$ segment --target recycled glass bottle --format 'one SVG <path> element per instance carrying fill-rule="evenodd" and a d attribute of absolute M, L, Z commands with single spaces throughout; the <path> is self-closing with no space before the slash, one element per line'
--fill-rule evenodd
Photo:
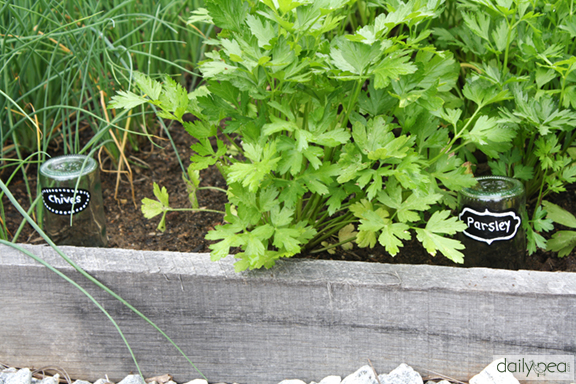
<path fill-rule="evenodd" d="M 51 158 L 40 166 L 40 180 L 43 204 L 44 205 L 43 228 L 47 235 L 58 245 L 68 245 L 102 247 L 107 246 L 106 225 L 98 166 L 96 160 L 83 155 L 68 155 Z"/>
<path fill-rule="evenodd" d="M 526 252 L 526 238 L 522 223 L 526 217 L 526 202 L 524 186 L 520 181 L 512 178 L 496 176 L 477 177 L 478 183 L 472 187 L 461 190 L 458 195 L 459 209 L 459 218 L 467 225 L 467 229 L 460 234 L 460 239 L 465 246 L 464 266 L 518 269 L 523 266 Z"/>

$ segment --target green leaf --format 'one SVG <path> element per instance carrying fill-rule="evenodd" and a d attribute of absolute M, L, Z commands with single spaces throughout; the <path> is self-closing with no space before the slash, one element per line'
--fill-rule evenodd
<path fill-rule="evenodd" d="M 482 107 L 494 103 L 510 99 L 510 95 L 508 89 L 500 89 L 496 86 L 491 84 L 485 80 L 480 79 L 466 83 L 463 89 L 463 94 L 466 98 L 475 102 L 478 106 Z"/>
<path fill-rule="evenodd" d="M 570 106 L 575 109 L 576 109 L 576 86 L 572 86 L 566 87 L 564 95 L 563 107 L 567 108 Z"/>
<path fill-rule="evenodd" d="M 310 141 L 326 147 L 335 147 L 339 145 L 344 144 L 348 142 L 351 136 L 349 132 L 341 128 L 338 128 L 333 130 L 323 133 L 315 137 L 312 137 Z"/>
<path fill-rule="evenodd" d="M 275 230 L 273 245 L 280 249 L 284 249 L 289 252 L 295 254 L 300 252 L 300 240 L 299 242 L 300 231 L 296 229 L 292 228 L 280 228 Z"/>
<path fill-rule="evenodd" d="M 468 29 L 478 36 L 487 41 L 491 41 L 488 34 L 490 30 L 490 16 L 488 13 L 476 12 L 472 13 L 466 12 L 462 12 L 461 15 Z"/>
<path fill-rule="evenodd" d="M 134 108 L 137 106 L 147 103 L 148 101 L 147 99 L 141 96 L 137 95 L 132 92 L 128 91 L 118 91 L 116 95 L 112 97 L 108 108 L 123 108 L 127 110 Z"/>
<path fill-rule="evenodd" d="M 355 226 L 352 224 L 348 224 L 338 231 L 338 242 L 343 242 L 349 240 L 354 239 L 358 233 L 358 232 L 355 231 Z M 350 250 L 354 247 L 352 243 L 345 243 L 340 246 L 345 250 Z"/>
<path fill-rule="evenodd" d="M 153 185 L 153 192 L 155 196 L 165 207 L 169 207 L 169 195 L 167 191 L 166 187 L 162 187 L 161 190 L 158 184 L 154 182 Z"/>
<path fill-rule="evenodd" d="M 281 209 L 279 205 L 275 205 L 270 211 L 272 225 L 276 228 L 287 226 L 292 222 L 293 215 L 294 213 L 294 209 L 289 207 L 284 206 Z"/>
<path fill-rule="evenodd" d="M 205 61 L 200 64 L 199 68 L 205 78 L 209 78 L 214 77 L 219 74 L 230 74 L 236 71 L 239 68 L 223 61 Z"/>
<path fill-rule="evenodd" d="M 264 135 L 269 136 L 275 133 L 283 131 L 293 132 L 293 131 L 298 129 L 298 125 L 292 121 L 287 121 L 283 119 L 278 118 L 270 114 L 271 123 L 266 124 L 262 127 L 262 131 Z"/>
<path fill-rule="evenodd" d="M 466 229 L 466 224 L 460 221 L 455 217 L 447 218 L 451 215 L 451 211 L 437 211 L 432 216 L 424 229 L 418 228 L 416 230 L 418 240 L 422 243 L 425 248 L 431 255 L 435 256 L 438 251 L 451 260 L 457 263 L 463 263 L 464 255 L 459 251 L 465 247 L 458 241 L 440 236 L 437 234 L 453 234 Z"/>
<path fill-rule="evenodd" d="M 316 193 L 323 195 L 327 194 L 329 191 L 328 187 L 333 181 L 333 177 L 338 175 L 340 170 L 336 164 L 323 163 L 321 167 L 316 170 L 312 169 L 308 169 L 300 178 L 304 181 L 306 185 L 311 192 Z"/>
<path fill-rule="evenodd" d="M 375 89 L 373 82 L 368 83 L 368 92 L 362 92 L 359 97 L 358 103 L 361 113 L 367 113 L 373 116 L 382 115 L 390 110 L 399 102 L 394 98 L 384 89 Z"/>
<path fill-rule="evenodd" d="M 187 171 L 187 179 L 183 173 L 183 179 L 186 184 L 188 196 L 191 204 L 192 208 L 197 209 L 199 208 L 199 205 L 196 193 L 197 193 L 199 185 L 201 180 L 199 171 L 194 169 L 194 167 L 190 165 Z"/>
<path fill-rule="evenodd" d="M 542 203 L 547 212 L 547 218 L 550 219 L 556 223 L 572 228 L 576 228 L 576 217 L 569 212 L 555 204 L 548 201 L 543 201 Z"/>
<path fill-rule="evenodd" d="M 246 22 L 249 27 L 251 32 L 258 40 L 258 46 L 262 48 L 269 45 L 270 40 L 276 36 L 276 33 L 272 25 L 270 25 L 268 21 L 263 21 L 259 18 L 253 15 L 247 15 Z"/>
<path fill-rule="evenodd" d="M 155 100 L 159 99 L 160 94 L 162 90 L 162 85 L 158 82 L 143 74 L 139 72 L 135 71 L 134 74 L 134 79 L 137 85 L 144 94 L 148 96 L 151 100 Z"/>
<path fill-rule="evenodd" d="M 422 243 L 426 250 L 433 256 L 439 251 L 446 257 L 456 263 L 464 263 L 464 254 L 458 251 L 465 248 L 459 241 L 443 237 L 435 234 L 425 229 L 416 228 L 416 231 L 418 240 Z"/>
<path fill-rule="evenodd" d="M 388 212 L 384 209 L 380 208 L 375 211 L 366 209 L 369 207 L 365 203 L 361 203 L 355 207 L 355 214 L 364 211 L 361 215 L 360 224 L 358 228 L 359 232 L 356 240 L 359 247 L 363 247 L 370 246 L 371 248 L 375 246 L 377 239 L 377 232 L 379 231 L 390 223 Z"/>
<path fill-rule="evenodd" d="M 407 63 L 410 59 L 410 55 L 406 55 L 397 57 L 391 55 L 386 57 L 374 68 L 373 72 L 375 76 L 374 88 L 379 89 L 384 88 L 390 84 L 390 80 L 393 79 L 397 80 L 399 76 L 411 74 L 417 71 L 418 67 L 412 63 Z"/>
<path fill-rule="evenodd" d="M 193 137 L 199 139 L 204 139 L 212 137 L 216 135 L 217 131 L 216 126 L 210 125 L 200 120 L 196 120 L 191 122 L 183 122 L 183 125 L 186 131 Z"/>
<path fill-rule="evenodd" d="M 338 48 L 332 48 L 330 52 L 330 56 L 334 65 L 341 70 L 350 72 L 354 74 L 363 75 L 368 66 L 380 55 L 380 44 L 375 44 L 371 46 L 361 43 L 353 42 L 342 39 L 338 41 Z"/>
<path fill-rule="evenodd" d="M 163 109 L 173 113 L 176 120 L 181 120 L 183 115 L 187 112 L 189 102 L 188 93 L 183 87 L 168 76 L 166 76 L 162 88 L 163 92 L 159 96 L 160 105 Z"/>
<path fill-rule="evenodd" d="M 435 164 L 432 175 L 440 181 L 441 181 L 444 186 L 450 190 L 457 191 L 463 188 L 471 187 L 477 183 L 477 182 L 474 178 L 473 174 L 467 173 L 467 169 L 464 165 L 461 159 L 455 156 L 451 156 L 447 154 L 439 158 Z"/>
<path fill-rule="evenodd" d="M 449 122 L 455 127 L 457 127 L 458 122 L 462 113 L 462 110 L 458 109 L 451 109 L 447 108 L 441 110 L 441 117 L 445 120 Z"/>
<path fill-rule="evenodd" d="M 380 191 L 378 194 L 378 201 L 387 206 L 397 211 L 398 219 L 401 222 L 415 222 L 420 220 L 420 215 L 415 211 L 426 211 L 430 209 L 431 204 L 434 204 L 442 198 L 442 195 L 434 193 L 423 194 L 423 192 L 415 191 L 402 202 L 402 188 L 394 182 L 389 182 L 385 190 Z"/>
<path fill-rule="evenodd" d="M 572 38 L 576 38 L 576 16 L 572 14 L 570 16 L 565 19 L 564 20 L 562 24 L 558 27 L 559 29 L 564 30 L 569 33 Z"/>
<path fill-rule="evenodd" d="M 556 78 L 557 74 L 553 69 L 548 69 L 539 67 L 536 71 L 535 78 L 538 88 L 541 88 L 555 78 Z"/>
<path fill-rule="evenodd" d="M 154 200 L 147 198 L 143 198 L 142 203 L 141 210 L 145 218 L 150 219 L 164 212 L 165 210 L 164 205 L 160 201 Z"/>
<path fill-rule="evenodd" d="M 198 8 L 192 11 L 192 16 L 188 19 L 187 23 L 189 24 L 193 24 L 197 22 L 204 22 L 209 24 L 213 24 L 213 21 L 209 14 L 207 9 L 203 8 Z"/>
<path fill-rule="evenodd" d="M 541 235 L 537 233 L 529 226 L 526 227 L 527 245 L 527 249 L 529 254 L 536 252 L 537 248 L 546 249 L 547 247 L 547 240 Z"/>
<path fill-rule="evenodd" d="M 500 126 L 497 119 L 483 115 L 478 118 L 472 130 L 465 135 L 466 138 L 472 142 L 482 145 L 486 145 L 490 142 L 497 143 L 504 143 L 508 142 L 514 138 L 516 134 L 514 130 Z"/>
<path fill-rule="evenodd" d="M 382 230 L 378 240 L 381 245 L 385 247 L 386 251 L 392 256 L 395 256 L 399 251 L 399 247 L 402 247 L 403 245 L 400 239 L 406 240 L 410 240 L 411 236 L 409 232 L 408 233 L 409 226 L 405 224 L 401 223 L 392 223 L 385 226 Z"/>
<path fill-rule="evenodd" d="M 208 11 L 209 15 L 217 26 L 223 29 L 228 29 L 236 32 L 240 32 L 248 12 L 248 4 L 242 0 L 205 0 L 205 7 Z"/>
<path fill-rule="evenodd" d="M 496 47 L 500 52 L 504 52 L 507 46 L 508 38 L 508 28 L 506 20 L 502 19 L 500 22 L 492 32 L 492 37 L 495 43 Z M 510 41 L 514 41 L 512 36 Z"/>
<path fill-rule="evenodd" d="M 544 217 L 548 214 L 542 207 L 543 206 L 538 206 L 534 214 L 534 218 L 531 223 L 536 231 L 550 231 L 554 229 L 553 220 Z"/>
<path fill-rule="evenodd" d="M 143 199 L 142 202 L 141 210 L 144 216 L 149 219 L 154 217 L 159 214 L 163 214 L 157 228 L 162 232 L 166 231 L 165 230 L 165 220 L 166 214 L 169 209 L 169 196 L 167 191 L 165 187 L 160 188 L 157 183 L 154 182 L 153 186 L 153 190 L 155 197 L 159 200 L 153 200 L 146 198 Z"/>
<path fill-rule="evenodd" d="M 253 145 L 248 143 L 244 144 L 245 156 L 254 162 L 250 163 L 235 163 L 230 166 L 227 181 L 228 183 L 239 182 L 245 187 L 248 187 L 251 192 L 257 191 L 263 179 L 276 169 L 277 164 L 280 159 L 276 152 L 276 144 L 274 142 L 266 144 L 264 148 L 258 145 Z"/>
<path fill-rule="evenodd" d="M 192 164 L 189 166 L 196 170 L 201 170 L 213 165 L 217 162 L 220 157 L 225 155 L 227 151 L 227 148 L 221 140 L 217 140 L 217 144 L 218 148 L 216 152 L 215 152 L 209 139 L 205 138 L 206 139 L 198 139 L 198 142 L 192 145 L 191 149 L 195 151 L 197 154 L 191 156 Z"/>
<path fill-rule="evenodd" d="M 576 231 L 557 231 L 547 242 L 547 249 L 554 252 L 558 252 L 558 257 L 563 257 L 569 255 L 572 251 L 576 245 Z"/>

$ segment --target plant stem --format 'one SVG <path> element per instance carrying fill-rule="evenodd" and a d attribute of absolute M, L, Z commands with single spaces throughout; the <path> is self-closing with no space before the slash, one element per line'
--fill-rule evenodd
<path fill-rule="evenodd" d="M 335 248 L 342 245 L 356 240 L 356 236 L 351 237 L 343 241 L 341 241 L 335 244 L 332 244 L 323 248 L 317 249 L 308 252 L 312 254 L 317 253 L 318 253 L 329 250 L 330 249 Z"/>

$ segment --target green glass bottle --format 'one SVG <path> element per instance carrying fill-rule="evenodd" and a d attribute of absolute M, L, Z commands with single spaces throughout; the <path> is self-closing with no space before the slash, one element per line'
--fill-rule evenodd
<path fill-rule="evenodd" d="M 98 166 L 96 160 L 83 155 L 68 155 L 51 158 L 40 166 L 40 181 L 44 208 L 43 221 L 43 229 L 50 238 L 58 245 L 68 245 L 102 247 L 107 246 L 106 225 Z"/>
<path fill-rule="evenodd" d="M 459 209 L 459 218 L 467 225 L 467 229 L 458 236 L 465 246 L 464 266 L 473 267 L 484 267 L 514 269 L 523 268 L 526 251 L 526 238 L 522 223 L 526 216 L 526 200 L 524 186 L 520 181 L 512 178 L 496 176 L 477 177 L 477 185 L 461 190 L 458 195 Z"/>

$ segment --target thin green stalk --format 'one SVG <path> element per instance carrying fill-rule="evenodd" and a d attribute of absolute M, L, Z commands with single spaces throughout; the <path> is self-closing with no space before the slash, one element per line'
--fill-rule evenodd
<path fill-rule="evenodd" d="M 128 349 L 131 356 L 135 364 L 143 383 L 144 384 L 144 377 L 142 373 L 133 351 L 116 321 L 113 318 L 95 298 L 83 288 L 73 280 L 60 271 L 55 268 L 45 261 L 19 245 L 0 239 L 0 244 L 11 247 L 25 254 L 44 266 L 72 285 L 79 290 L 93 302 L 96 306 L 113 324 Z M 55 247 L 58 253 L 62 252 Z"/>
<path fill-rule="evenodd" d="M 438 155 L 428 162 L 429 165 L 432 165 L 449 151 L 453 150 L 452 146 L 453 147 L 456 142 L 468 128 L 472 121 L 474 121 L 476 116 L 480 110 L 485 106 L 480 104 L 476 110 L 464 126 L 460 131 L 456 133 L 448 145 L 444 149 L 440 151 Z M 459 148 L 463 147 L 465 144 L 463 143 Z"/>
<path fill-rule="evenodd" d="M 202 373 L 192 362 L 174 341 L 163 332 L 158 326 L 142 313 L 101 282 L 89 274 L 74 262 L 58 248 L 54 242 L 49 238 L 19 204 L 3 182 L 0 179 L 0 188 L 5 194 L 13 205 L 38 234 L 39 233 L 52 248 L 69 264 L 83 276 L 100 288 L 122 303 L 132 311 L 144 320 L 160 333 L 165 339 L 169 341 L 200 375 L 205 379 L 207 378 Z M 2 243 L 7 243 L 8 245 L 15 246 L 15 245 L 2 240 Z M 137 366 L 138 366 L 133 354 L 132 355 L 134 360 Z M 139 374 L 143 377 L 141 373 Z"/>
<path fill-rule="evenodd" d="M 199 187 L 196 189 L 201 190 L 212 190 L 221 192 L 226 193 L 228 193 L 228 191 L 224 189 L 216 187 Z"/>
<path fill-rule="evenodd" d="M 23 219 L 13 237 L 12 242 L 17 242 L 18 238 L 20 235 L 25 226 L 26 222 L 27 222 L 26 219 Z M 40 201 L 42 197 L 40 193 L 33 202 L 27 212 L 29 216 L 30 215 L 36 207 L 37 205 Z M 39 216 L 41 215 L 36 215 Z"/>
<path fill-rule="evenodd" d="M 226 212 L 216 210 L 200 208 L 169 208 L 165 209 L 166 212 L 173 211 L 180 211 L 199 212 L 217 213 L 219 214 L 226 215 Z"/>

